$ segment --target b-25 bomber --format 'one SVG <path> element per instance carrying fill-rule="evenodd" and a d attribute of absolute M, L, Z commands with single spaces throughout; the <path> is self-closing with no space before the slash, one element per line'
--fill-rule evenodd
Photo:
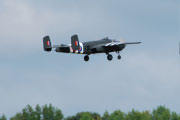
<path fill-rule="evenodd" d="M 100 40 L 84 42 L 79 42 L 78 35 L 73 35 L 71 38 L 71 44 L 65 45 L 67 44 L 55 45 L 51 45 L 50 37 L 49 36 L 45 36 L 43 39 L 44 50 L 48 52 L 52 51 L 53 47 L 54 48 L 56 52 L 68 53 L 81 54 L 85 54 L 84 59 L 85 61 L 89 61 L 89 57 L 91 54 L 104 53 L 107 55 L 107 58 L 110 62 L 113 58 L 113 56 L 109 53 L 114 52 L 115 52 L 119 55 L 116 57 L 120 60 L 121 59 L 120 52 L 121 51 L 128 45 L 131 44 L 139 44 L 142 42 L 126 42 L 114 40 L 107 37 Z"/>

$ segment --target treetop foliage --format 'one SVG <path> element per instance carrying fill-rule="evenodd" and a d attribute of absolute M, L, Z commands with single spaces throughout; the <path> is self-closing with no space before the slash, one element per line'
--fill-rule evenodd
<path fill-rule="evenodd" d="M 101 115 L 97 113 L 87 112 L 80 112 L 73 116 L 71 116 L 64 118 L 62 111 L 59 109 L 54 107 L 50 104 L 51 105 L 45 105 L 41 107 L 38 104 L 34 109 L 29 105 L 27 105 L 21 112 L 17 113 L 15 113 L 17 114 L 9 119 L 12 120 L 180 120 L 180 114 L 175 113 L 177 112 L 172 112 L 167 108 L 164 106 L 160 106 L 153 110 L 152 113 L 148 111 L 139 112 L 139 111 L 133 109 L 133 110 L 127 113 L 122 112 L 121 110 L 117 110 L 111 113 L 108 113 L 108 111 L 104 111 L 106 112 L 101 116 Z M 7 120 L 6 116 L 5 115 L 1 115 L 3 116 L 0 116 L 0 120 Z"/>

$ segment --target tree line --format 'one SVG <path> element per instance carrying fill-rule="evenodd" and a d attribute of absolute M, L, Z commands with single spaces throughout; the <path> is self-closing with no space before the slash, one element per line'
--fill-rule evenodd
<path fill-rule="evenodd" d="M 177 112 L 172 112 L 167 108 L 164 106 L 160 106 L 155 109 L 151 112 L 147 111 L 143 111 L 141 112 L 133 109 L 133 110 L 127 113 L 120 111 L 122 110 L 117 110 L 111 113 L 110 114 L 107 110 L 102 116 L 100 114 L 91 112 L 80 112 L 73 116 L 65 117 L 60 109 L 54 107 L 50 104 L 51 105 L 46 105 L 42 106 L 42 107 L 38 105 L 34 108 L 32 106 L 28 105 L 20 112 L 15 114 L 15 116 L 11 117 L 10 120 L 180 120 L 180 114 L 175 113 Z M 0 116 L 0 120 L 7 120 L 7 118 L 5 115 L 1 115 L 3 116 Z"/>

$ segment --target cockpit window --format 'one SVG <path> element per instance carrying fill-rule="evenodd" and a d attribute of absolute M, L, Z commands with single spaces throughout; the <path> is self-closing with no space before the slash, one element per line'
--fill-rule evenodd
<path fill-rule="evenodd" d="M 110 38 L 107 37 L 103 38 L 103 40 L 110 40 L 108 39 Z"/>

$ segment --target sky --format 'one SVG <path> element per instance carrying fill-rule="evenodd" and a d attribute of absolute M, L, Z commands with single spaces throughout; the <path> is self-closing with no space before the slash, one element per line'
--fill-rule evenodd
<path fill-rule="evenodd" d="M 179 32 L 179 0 L 173 0 L 110 0 L 68 0 L 31 0 L 27 1 L 23 0 L 0 0 L 0 77 L 0 115 L 4 114 L 10 117 L 21 111 L 28 103 L 34 107 L 37 103 L 41 105 L 50 104 L 61 109 L 65 116 L 73 115 L 83 111 L 97 112 L 102 115 L 106 110 L 110 112 L 119 109 L 125 112 L 135 109 L 140 111 L 147 110 L 151 111 L 159 105 L 164 105 L 174 111 L 180 113 L 180 55 L 178 54 Z M 139 41 L 143 43 L 139 45 L 129 45 L 121 52 L 122 60 L 117 60 L 117 54 L 113 53 L 114 59 L 110 63 L 107 59 L 105 54 L 90 55 L 90 62 L 84 62 L 83 55 L 57 53 L 53 51 L 49 53 L 43 51 L 42 37 L 49 35 L 53 44 L 69 44 L 71 35 L 78 34 L 81 42 L 100 39 L 106 37 L 118 40 L 124 40 L 128 42 Z"/>

